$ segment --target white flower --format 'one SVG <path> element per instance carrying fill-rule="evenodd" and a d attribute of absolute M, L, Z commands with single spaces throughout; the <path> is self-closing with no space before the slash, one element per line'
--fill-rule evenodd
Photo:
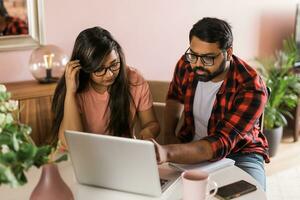
<path fill-rule="evenodd" d="M 5 85 L 1 84 L 0 85 L 0 92 L 6 92 L 6 88 Z"/>
<path fill-rule="evenodd" d="M 0 126 L 1 128 L 5 126 L 6 124 L 10 124 L 14 122 L 14 120 L 12 114 L 10 113 L 4 114 L 6 113 L 0 113 Z"/>
<path fill-rule="evenodd" d="M 6 122 L 4 123 L 9 124 L 13 123 L 14 120 L 12 114 L 10 113 L 9 112 L 6 116 Z"/>
<path fill-rule="evenodd" d="M 0 102 L 0 112 L 7 112 L 7 110 L 5 104 L 1 104 Z"/>
<path fill-rule="evenodd" d="M 6 104 L 6 108 L 10 111 L 14 111 L 18 109 L 18 101 L 14 100 L 9 100 Z"/>
<path fill-rule="evenodd" d="M 6 153 L 9 152 L 10 149 L 9 148 L 6 144 L 2 144 L 1 146 L 1 150 L 4 155 Z"/>

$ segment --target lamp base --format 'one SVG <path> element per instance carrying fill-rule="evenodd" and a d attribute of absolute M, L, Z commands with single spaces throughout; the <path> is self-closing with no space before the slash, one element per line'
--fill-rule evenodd
<path fill-rule="evenodd" d="M 37 80 L 41 83 L 53 83 L 58 81 L 60 79 L 57 77 L 53 77 L 52 74 L 52 69 L 50 68 L 51 69 L 46 69 L 46 77 L 40 78 Z"/>
<path fill-rule="evenodd" d="M 57 82 L 59 79 L 60 78 L 52 77 L 48 78 L 50 77 L 47 78 L 46 76 L 44 79 L 40 79 L 38 80 L 40 84 L 41 83 L 44 84 Z"/>

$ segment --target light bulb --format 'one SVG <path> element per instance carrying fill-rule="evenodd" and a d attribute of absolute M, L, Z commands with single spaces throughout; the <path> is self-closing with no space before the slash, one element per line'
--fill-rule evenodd
<path fill-rule="evenodd" d="M 64 72 L 65 66 L 66 64 L 69 60 L 68 56 L 58 47 L 54 45 L 44 45 L 35 49 L 32 53 L 30 57 L 29 66 L 29 68 L 33 76 L 41 83 L 48 83 L 55 82 L 61 77 Z"/>

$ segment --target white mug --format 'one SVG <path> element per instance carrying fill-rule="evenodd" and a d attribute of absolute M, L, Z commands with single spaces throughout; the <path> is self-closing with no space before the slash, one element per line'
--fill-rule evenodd
<path fill-rule="evenodd" d="M 209 175 L 207 172 L 198 170 L 189 170 L 187 171 L 186 171 L 181 174 L 183 185 L 183 200 L 204 200 L 211 199 L 216 193 L 218 189 L 218 184 L 214 181 L 210 180 Z M 210 194 L 211 189 L 212 190 L 214 191 Z"/>

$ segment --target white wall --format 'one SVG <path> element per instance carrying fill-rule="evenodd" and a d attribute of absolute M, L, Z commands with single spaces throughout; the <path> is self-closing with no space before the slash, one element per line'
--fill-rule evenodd
<path fill-rule="evenodd" d="M 294 31 L 294 18 L 297 0 L 181 0 L 65 0 L 45 0 L 45 17 L 46 39 L 49 44 L 56 44 L 70 54 L 76 37 L 81 30 L 94 26 L 101 26 L 109 30 L 121 44 L 124 49 L 128 64 L 139 69 L 147 79 L 158 80 L 170 80 L 177 60 L 184 52 L 188 46 L 188 33 L 194 23 L 203 17 L 208 16 L 222 18 L 226 20 L 232 25 L 234 37 L 234 51 L 236 55 L 247 60 L 263 55 L 268 55 L 281 45 L 281 40 Z M 31 51 L 21 51 L 17 52 L 0 53 L 0 82 L 8 82 L 32 79 L 27 66 L 28 59 Z"/>

